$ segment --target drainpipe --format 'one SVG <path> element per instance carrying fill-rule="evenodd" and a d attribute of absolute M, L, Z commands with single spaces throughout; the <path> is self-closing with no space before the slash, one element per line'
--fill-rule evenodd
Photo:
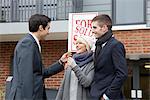
<path fill-rule="evenodd" d="M 2 21 L 2 0 L 0 0 L 0 21 Z"/>
<path fill-rule="evenodd" d="M 43 8 L 44 4 L 43 6 L 43 0 L 36 0 L 36 13 L 41 14 L 43 14 Z"/>
<path fill-rule="evenodd" d="M 139 55 L 133 55 L 128 58 L 133 61 L 133 66 L 132 64 L 133 68 L 133 82 L 132 86 L 133 84 L 133 89 L 135 92 L 135 98 L 132 99 L 134 100 L 138 100 L 137 94 L 137 90 L 141 89 L 140 88 L 140 83 L 139 78 L 140 80 L 140 76 L 139 73 L 140 75 L 138 60 L 139 62 L 140 58 Z M 131 97 L 132 97 L 132 96 L 131 95 Z"/>
<path fill-rule="evenodd" d="M 18 17 L 19 19 L 18 15 L 19 17 L 18 9 L 18 0 L 11 0 L 10 9 L 11 17 L 11 21 L 14 22 L 18 21 L 19 20 Z"/>
<path fill-rule="evenodd" d="M 73 0 L 73 11 L 77 13 L 78 13 L 83 11 L 83 0 Z"/>

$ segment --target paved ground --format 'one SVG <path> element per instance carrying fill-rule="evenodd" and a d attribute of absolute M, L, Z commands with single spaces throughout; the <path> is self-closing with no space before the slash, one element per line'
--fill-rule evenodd
<path fill-rule="evenodd" d="M 57 90 L 53 89 L 46 89 L 46 94 L 48 99 L 46 100 L 55 100 L 56 94 L 57 96 Z"/>

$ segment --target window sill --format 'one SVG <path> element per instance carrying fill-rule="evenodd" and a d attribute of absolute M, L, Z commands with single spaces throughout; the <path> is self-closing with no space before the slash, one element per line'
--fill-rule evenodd
<path fill-rule="evenodd" d="M 114 26 L 113 25 L 112 30 L 116 31 L 114 30 L 131 30 L 144 29 L 150 29 L 150 27 L 146 26 L 146 24 L 142 24 L 138 25 L 122 25 L 118 26 Z"/>

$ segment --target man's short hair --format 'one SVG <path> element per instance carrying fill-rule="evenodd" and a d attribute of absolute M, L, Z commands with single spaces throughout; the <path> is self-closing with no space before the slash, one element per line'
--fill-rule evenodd
<path fill-rule="evenodd" d="M 37 32 L 39 28 L 39 27 L 41 24 L 44 30 L 45 28 L 48 24 L 48 23 L 52 21 L 51 20 L 48 16 L 40 14 L 34 14 L 36 15 L 32 15 L 29 20 L 29 31 L 32 32 Z"/>
<path fill-rule="evenodd" d="M 99 24 L 99 26 L 107 25 L 108 29 L 111 30 L 112 26 L 112 21 L 110 17 L 108 15 L 104 14 L 101 14 L 97 16 L 92 19 L 92 22 L 97 21 Z"/>

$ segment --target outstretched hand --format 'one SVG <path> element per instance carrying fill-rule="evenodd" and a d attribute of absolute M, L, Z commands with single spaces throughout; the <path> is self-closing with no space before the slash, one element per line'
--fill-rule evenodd
<path fill-rule="evenodd" d="M 69 56 L 70 58 L 72 55 L 72 53 L 70 52 L 66 52 L 68 53 L 64 53 L 62 56 L 59 60 L 59 61 L 64 67 L 66 69 L 65 67 L 68 66 L 66 64 Z"/>

